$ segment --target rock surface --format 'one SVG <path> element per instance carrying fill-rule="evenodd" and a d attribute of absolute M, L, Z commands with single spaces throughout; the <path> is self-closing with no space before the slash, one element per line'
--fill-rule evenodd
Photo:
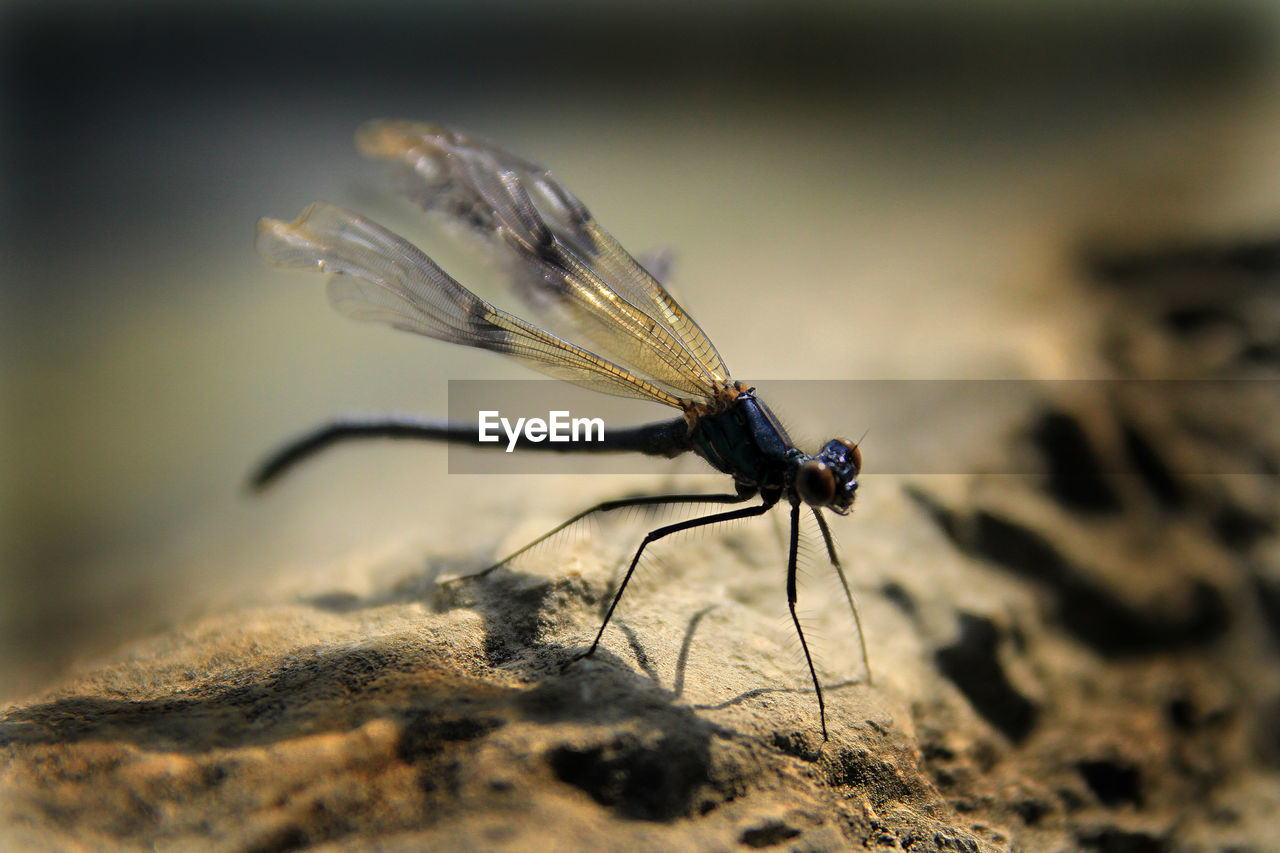
<path fill-rule="evenodd" d="M 1008 425 L 1003 446 L 1034 461 L 1043 476 L 865 477 L 857 514 L 838 529 L 870 642 L 874 685 L 860 668 L 848 612 L 812 540 L 800 605 L 826 690 L 828 742 L 785 609 L 782 544 L 776 528 L 761 522 L 680 541 L 646 561 L 594 659 L 569 664 L 593 635 L 636 536 L 629 531 L 553 543 L 519 564 L 466 584 L 440 586 L 440 576 L 476 567 L 468 555 L 406 553 L 367 568 L 367 589 L 335 588 L 211 618 L 133 646 L 3 713 L 0 723 L 6 849 L 439 850 L 1090 850 L 1121 853 L 1174 850 L 1270 850 L 1280 843 L 1280 544 L 1277 540 L 1280 401 L 1268 385 L 1239 389 L 1224 403 L 1217 384 L 1175 403 L 1135 404 L 1094 383 L 1066 399 L 1045 399 Z M 1103 265 L 1099 344 L 1119 376 L 1275 378 L 1280 331 L 1273 270 L 1241 269 L 1215 254 L 1202 269 L 1182 254 L 1173 261 Z M 1189 476 L 1188 457 L 1250 476 Z M 1177 276 L 1197 286 L 1169 288 Z"/>

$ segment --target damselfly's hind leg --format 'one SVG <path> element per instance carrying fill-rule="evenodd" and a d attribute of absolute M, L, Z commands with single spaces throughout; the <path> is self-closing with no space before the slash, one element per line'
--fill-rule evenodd
<path fill-rule="evenodd" d="M 743 489 L 735 494 L 693 494 L 649 496 L 611 500 L 602 502 L 578 513 L 499 561 L 477 572 L 448 579 L 441 584 L 447 586 L 483 577 L 505 565 L 575 524 L 596 513 L 609 512 L 632 507 L 664 505 L 695 504 L 731 504 L 746 501 L 755 495 L 755 490 Z"/>
<path fill-rule="evenodd" d="M 839 559 L 832 534 L 824 517 L 818 507 L 811 507 L 812 511 L 817 521 L 824 540 L 829 560 L 836 571 L 840 581 L 854 620 L 859 642 L 862 661 L 867 677 L 867 684 L 871 685 L 873 681 L 865 635 L 858 610 L 850 589 L 843 567 Z"/>
<path fill-rule="evenodd" d="M 664 526 L 656 529 L 647 534 L 637 550 L 614 596 L 602 623 L 590 647 L 570 660 L 567 665 L 592 655 L 599 645 L 604 632 L 633 574 L 644 551 L 649 544 L 672 534 L 699 527 L 753 517 L 764 514 L 772 508 L 774 502 L 767 502 L 757 506 L 717 513 Z M 735 496 L 732 502 L 742 501 L 748 498 Z"/>

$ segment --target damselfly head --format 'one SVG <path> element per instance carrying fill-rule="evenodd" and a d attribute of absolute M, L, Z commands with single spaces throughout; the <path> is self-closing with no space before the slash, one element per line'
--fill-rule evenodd
<path fill-rule="evenodd" d="M 843 439 L 835 439 L 827 443 L 819 453 L 807 459 L 797 467 L 794 477 L 794 486 L 800 498 L 809 506 L 829 508 L 840 515 L 848 514 L 853 504 L 857 487 L 857 477 L 861 468 L 861 453 L 856 443 Z"/>

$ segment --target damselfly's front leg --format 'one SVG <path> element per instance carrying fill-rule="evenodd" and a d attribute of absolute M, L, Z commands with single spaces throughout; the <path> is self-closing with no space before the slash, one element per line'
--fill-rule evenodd
<path fill-rule="evenodd" d="M 854 620 L 859 641 L 862 660 L 867 677 L 867 684 L 871 685 L 873 681 L 866 640 L 858 609 L 851 593 L 843 567 L 839 559 L 832 534 L 826 521 L 820 509 L 812 506 L 812 511 L 816 519 L 823 537 L 829 559 L 839 578 Z"/>

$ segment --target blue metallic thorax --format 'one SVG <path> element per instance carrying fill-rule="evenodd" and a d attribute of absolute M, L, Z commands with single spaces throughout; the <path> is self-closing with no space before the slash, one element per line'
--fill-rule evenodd
<path fill-rule="evenodd" d="M 787 485 L 788 471 L 795 463 L 795 459 L 799 454 L 785 430 L 765 404 L 757 399 L 751 390 L 740 393 L 726 411 L 701 418 L 696 424 L 690 437 L 695 451 L 719 471 L 733 476 L 736 482 L 766 490 L 781 489 Z"/>

